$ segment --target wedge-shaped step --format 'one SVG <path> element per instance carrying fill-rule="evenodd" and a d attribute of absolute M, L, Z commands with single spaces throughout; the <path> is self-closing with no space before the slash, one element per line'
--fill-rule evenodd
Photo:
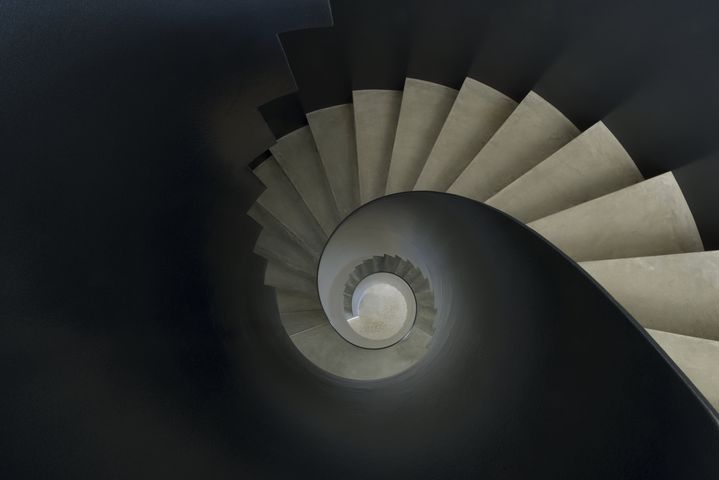
<path fill-rule="evenodd" d="M 315 364 L 339 376 L 355 379 L 366 380 L 389 376 L 399 373 L 415 363 L 417 359 L 423 355 L 431 338 L 428 334 L 419 329 L 413 329 L 408 337 L 394 346 L 377 350 L 370 350 L 359 348 L 342 339 L 330 324 L 313 328 L 290 337 L 300 351 Z"/>
<path fill-rule="evenodd" d="M 277 142 L 270 150 L 326 234 L 330 234 L 339 222 L 339 216 L 316 145 L 309 126 L 298 129 L 277 140 Z"/>
<path fill-rule="evenodd" d="M 696 337 L 719 340 L 719 251 L 693 253 L 600 261 L 581 263 L 582 267 L 596 280 L 638 321 L 647 328 Z"/>
<path fill-rule="evenodd" d="M 321 311 L 322 309 L 319 299 L 317 296 L 316 292 L 312 295 L 304 294 L 286 290 L 276 289 L 276 295 L 279 313 L 287 313 L 309 311 Z"/>
<path fill-rule="evenodd" d="M 691 212 L 673 174 L 669 172 L 664 174 L 533 222 L 528 225 L 576 261 L 598 260 L 694 252 L 703 250 L 703 245 Z"/>
<path fill-rule="evenodd" d="M 710 340 L 681 335 L 653 330 L 647 330 L 653 338 L 712 405 L 715 409 L 719 409 L 719 361 L 719 342 Z"/>
<path fill-rule="evenodd" d="M 587 130 L 542 162 L 489 199 L 486 203 L 505 212 L 526 223 L 530 222 L 642 181 L 643 177 L 627 152 L 601 121 Z"/>
<path fill-rule="evenodd" d="M 287 334 L 291 336 L 322 325 L 330 325 L 322 309 L 314 311 L 309 311 L 286 313 L 282 314 L 281 318 Z"/>
<path fill-rule="evenodd" d="M 284 265 L 281 265 L 274 262 L 268 262 L 265 273 L 265 284 L 274 288 L 306 295 L 310 297 L 316 296 L 317 289 L 313 280 L 302 273 L 294 270 Z"/>
<path fill-rule="evenodd" d="M 289 232 L 301 243 L 307 246 L 308 250 L 318 254 L 322 249 L 327 236 L 283 170 L 273 158 L 269 158 L 254 169 L 254 173 L 264 184 L 267 188 L 260 196 L 256 202 L 262 209 L 251 209 L 250 214 L 261 224 L 266 228 L 270 227 L 271 220 L 267 219 L 261 210 L 263 209 L 276 220 L 284 228 Z"/>
<path fill-rule="evenodd" d="M 492 136 L 501 126 L 517 106 L 516 102 L 498 91 L 478 81 L 468 77 L 464 82 L 449 114 L 414 188 L 416 190 L 446 191 Z"/>
<path fill-rule="evenodd" d="M 359 90 L 353 92 L 354 111 L 355 119 L 360 200 L 363 204 L 380 197 L 385 194 L 387 180 L 400 111 L 402 99 L 402 92 L 393 90 Z"/>
<path fill-rule="evenodd" d="M 387 182 L 386 194 L 412 190 L 452 107 L 458 93 L 455 89 L 434 83 L 411 78 L 407 78 L 403 95 L 400 113 Z"/>
<path fill-rule="evenodd" d="M 343 104 L 315 111 L 307 114 L 307 119 L 315 141 L 339 214 L 343 218 L 359 206 L 359 188 L 357 166 L 357 150 L 354 119 L 354 110 L 352 104 Z"/>
<path fill-rule="evenodd" d="M 432 308 L 422 308 L 418 314 L 415 327 L 420 329 L 424 332 L 430 335 L 434 335 L 435 328 L 434 323 L 437 312 Z"/>
<path fill-rule="evenodd" d="M 286 265 L 295 270 L 301 271 L 311 277 L 315 276 L 317 271 L 318 259 L 305 250 L 288 235 L 281 231 L 276 231 L 266 228 L 261 231 L 255 246 L 255 253 L 266 259 L 282 264 Z"/>
<path fill-rule="evenodd" d="M 579 130 L 559 111 L 536 93 L 530 92 L 522 101 L 447 191 L 452 193 L 479 201 L 485 201 L 555 152 L 579 134 Z"/>

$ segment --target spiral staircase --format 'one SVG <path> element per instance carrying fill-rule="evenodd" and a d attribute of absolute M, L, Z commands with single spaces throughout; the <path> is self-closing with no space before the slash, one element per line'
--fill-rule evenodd
<path fill-rule="evenodd" d="M 231 159 L 210 173 L 189 162 L 165 169 L 144 165 L 121 178 L 134 179 L 148 168 L 169 187 L 139 183 L 137 205 L 97 214 L 86 198 L 61 204 L 81 226 L 101 224 L 107 243 L 121 247 L 116 259 L 99 247 L 65 239 L 62 221 L 50 230 L 67 251 L 83 250 L 65 263 L 42 251 L 43 269 L 8 261 L 12 279 L 62 266 L 56 290 L 69 293 L 73 281 L 83 284 L 89 295 L 58 294 L 45 302 L 23 293 L 41 281 L 21 281 L 5 290 L 50 316 L 7 300 L 7 362 L 28 374 L 8 376 L 7 478 L 189 477 L 234 478 L 719 478 L 719 257 L 712 180 L 714 161 L 666 168 L 646 160 L 653 129 L 650 120 L 638 127 L 616 113 L 623 104 L 643 105 L 637 92 L 606 110 L 604 93 L 624 90 L 608 83 L 583 107 L 546 73 L 576 61 L 577 51 L 567 47 L 560 56 L 550 39 L 590 42 L 596 32 L 565 27 L 566 18 L 582 17 L 584 6 L 557 1 L 515 3 L 450 1 L 443 9 L 433 2 L 331 0 L 324 26 L 278 22 L 281 61 L 271 69 L 254 57 L 247 61 L 250 88 L 236 95 L 254 124 L 235 142 L 236 117 L 208 127 L 212 155 Z M 69 184 L 102 200 L 117 180 L 95 185 L 86 172 L 103 173 L 88 166 Z M 115 319 L 52 323 L 84 302 L 70 298 L 86 298 L 88 319 L 103 316 L 113 304 Z M 140 258 L 164 260 L 152 275 L 137 275 Z M 222 95 L 210 109 L 212 118 L 225 115 L 234 101 Z M 168 321 L 130 320 L 148 304 Z M 310 2 L 275 6 L 297 16 L 310 15 Z M 85 275 L 80 256 L 99 259 L 101 275 Z M 587 11 L 601 28 L 619 20 L 598 10 Z M 268 95 L 256 93 L 282 77 L 292 81 Z M 516 21 L 528 26 L 525 36 L 513 35 L 506 27 Z M 568 92 L 586 79 L 578 69 L 576 79 L 566 78 Z M 164 375 L 177 363 L 183 364 L 180 380 Z M 50 184 L 66 172 L 54 167 L 46 175 Z M 137 306 L 120 293 L 141 290 Z M 17 246 L 34 243 L 18 228 Z M 116 100 L 107 118 L 129 107 Z M 72 127 L 59 125 L 59 137 L 72 136 Z M 627 90 L 641 75 L 628 70 Z M 41 214 L 31 205 L 17 218 Z M 164 107 L 175 105 L 178 91 L 172 91 Z M 165 61 L 163 50 L 146 64 Z M 491 52 L 501 42 L 504 56 Z M 170 84 L 158 78 L 158 92 Z M 193 214 L 180 216 L 178 204 Z"/>

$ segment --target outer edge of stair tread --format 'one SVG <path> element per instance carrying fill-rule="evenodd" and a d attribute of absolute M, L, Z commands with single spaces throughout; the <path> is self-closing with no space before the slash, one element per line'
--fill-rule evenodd
<path fill-rule="evenodd" d="M 322 228 L 316 220 L 280 164 L 273 158 L 269 158 L 256 168 L 253 172 L 267 187 L 258 198 L 255 203 L 259 205 L 297 239 L 308 246 L 311 251 L 318 252 L 323 248 L 326 235 Z"/>
<path fill-rule="evenodd" d="M 669 172 L 527 224 L 534 230 L 576 261 L 584 261 L 659 255 L 703 251 L 703 245 L 691 212 L 672 173 Z"/>
<path fill-rule="evenodd" d="M 585 262 L 580 265 L 622 305 L 645 328 L 719 341 L 719 251 L 666 255 Z"/>
<path fill-rule="evenodd" d="M 399 117 L 403 92 L 392 90 L 355 90 L 353 96 L 356 134 L 358 179 L 360 199 L 363 204 L 385 195 L 386 184 Z"/>
<path fill-rule="evenodd" d="M 523 100 L 454 182 L 448 192 L 479 201 L 485 201 L 555 152 L 579 134 L 578 128 L 550 103 L 534 92 L 529 92 Z"/>
<path fill-rule="evenodd" d="M 282 323 L 290 337 L 320 326 L 327 324 L 328 322 L 323 310 L 306 310 L 308 311 L 286 312 L 282 312 L 281 317 Z"/>
<path fill-rule="evenodd" d="M 254 252 L 266 259 L 285 264 L 296 270 L 306 273 L 310 277 L 314 276 L 317 266 L 311 255 L 307 254 L 301 247 L 290 240 L 283 238 L 278 234 L 269 229 L 263 229 L 259 236 L 254 248 Z"/>
<path fill-rule="evenodd" d="M 279 289 L 275 288 L 275 294 L 280 314 L 287 313 L 292 313 L 306 311 L 320 310 L 322 309 L 319 298 L 315 295 L 313 296 L 303 293 Z"/>
<path fill-rule="evenodd" d="M 415 185 L 414 190 L 446 191 L 455 180 L 517 107 L 517 103 L 502 93 L 474 79 L 467 77 L 460 90 Z"/>
<path fill-rule="evenodd" d="M 273 155 L 326 235 L 330 235 L 340 219 L 321 159 L 309 126 L 305 126 L 277 140 L 276 144 L 269 149 Z"/>
<path fill-rule="evenodd" d="M 386 194 L 412 190 L 445 122 L 458 93 L 455 89 L 438 84 L 408 77 L 406 80 L 387 181 Z"/>
<path fill-rule="evenodd" d="M 292 231 L 290 230 L 275 217 L 263 207 L 259 204 L 255 203 L 248 209 L 247 214 L 264 229 L 271 230 L 277 234 L 284 236 L 290 239 L 306 252 L 310 256 L 318 261 L 321 250 L 319 246 L 314 248 Z"/>
<path fill-rule="evenodd" d="M 287 266 L 273 262 L 268 262 L 265 272 L 265 284 L 274 288 L 293 292 L 302 293 L 311 296 L 315 295 L 316 291 L 315 283 L 312 279 L 308 278 L 300 272 L 293 270 Z"/>
<path fill-rule="evenodd" d="M 635 184 L 644 180 L 637 166 L 617 139 L 602 122 L 598 122 L 493 196 L 486 203 L 505 212 L 524 222 L 530 222 Z"/>
<path fill-rule="evenodd" d="M 325 108 L 308 113 L 307 117 L 329 184 L 339 215 L 343 218 L 359 206 L 359 188 L 357 166 L 357 150 L 354 113 L 354 106 L 350 103 Z"/>

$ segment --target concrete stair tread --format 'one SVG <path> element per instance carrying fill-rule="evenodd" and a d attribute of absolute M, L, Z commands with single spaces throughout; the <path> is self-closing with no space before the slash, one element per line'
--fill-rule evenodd
<path fill-rule="evenodd" d="M 599 283 L 641 324 L 646 328 L 719 341 L 719 251 L 704 252 L 598 261 L 581 263 L 582 267 Z"/>
<path fill-rule="evenodd" d="M 387 194 L 412 190 L 441 130 L 458 94 L 457 90 L 438 84 L 407 77 L 405 85 L 386 187 Z"/>
<path fill-rule="evenodd" d="M 307 331 L 307 330 L 318 327 L 322 325 L 330 325 L 323 311 L 320 309 L 317 310 L 282 313 L 281 317 L 282 323 L 285 329 L 290 336 Z"/>
<path fill-rule="evenodd" d="M 339 336 L 332 326 L 328 324 L 307 330 L 290 337 L 297 348 L 310 360 L 315 364 L 336 375 L 353 379 L 364 380 L 393 375 L 402 371 L 415 362 L 418 357 L 422 356 L 431 337 L 420 329 L 413 329 L 406 339 L 391 347 L 378 350 L 367 350 L 353 346 Z"/>
<path fill-rule="evenodd" d="M 353 92 L 353 97 L 357 150 L 358 177 L 360 201 L 363 204 L 385 195 L 386 184 L 399 117 L 402 99 L 402 92 L 394 90 L 359 90 Z"/>
<path fill-rule="evenodd" d="M 479 201 L 485 201 L 565 145 L 579 134 L 579 130 L 560 112 L 551 104 L 534 92 L 530 92 L 522 101 L 451 186 L 448 192 Z"/>
<path fill-rule="evenodd" d="M 360 205 L 357 165 L 357 149 L 354 118 L 354 109 L 352 104 L 343 104 L 315 111 L 307 114 L 307 119 L 319 153 L 340 218 L 344 218 Z"/>
<path fill-rule="evenodd" d="M 566 209 L 642 181 L 643 177 L 629 155 L 604 124 L 599 122 L 572 140 L 553 154 L 493 196 L 486 203 L 505 212 L 526 223 Z"/>
<path fill-rule="evenodd" d="M 719 409 L 719 359 L 719 342 L 712 340 L 698 338 L 655 330 L 648 330 L 648 332 L 659 345 L 712 405 L 715 409 Z"/>
<path fill-rule="evenodd" d="M 516 102 L 500 92 L 474 79 L 467 77 L 462 86 L 424 166 L 414 188 L 416 190 L 446 191 L 492 136 L 501 126 L 517 106 Z"/>
<path fill-rule="evenodd" d="M 322 310 L 322 309 L 319 299 L 316 294 L 310 295 L 287 290 L 276 289 L 276 296 L 279 313 L 287 313 L 318 310 Z"/>
<path fill-rule="evenodd" d="M 289 179 L 274 158 L 269 158 L 253 170 L 254 174 L 260 179 L 267 188 L 255 202 L 260 206 L 300 242 L 308 247 L 309 251 L 317 253 L 321 252 L 326 239 L 326 235 Z M 257 212 L 258 216 L 256 220 L 262 224 L 269 223 L 267 218 L 261 212 Z"/>
<path fill-rule="evenodd" d="M 259 236 L 255 246 L 255 253 L 268 260 L 287 265 L 293 269 L 301 271 L 312 277 L 316 274 L 318 260 L 306 251 L 288 235 L 280 231 L 276 231 L 267 228 L 263 228 Z"/>
<path fill-rule="evenodd" d="M 326 235 L 330 234 L 339 222 L 339 215 L 314 138 L 309 126 L 305 126 L 294 131 L 277 140 L 277 143 L 269 149 L 319 224 Z"/>
<path fill-rule="evenodd" d="M 576 261 L 583 261 L 646 256 L 703 251 L 703 245 L 691 212 L 673 174 L 670 172 L 527 224 Z"/>
<path fill-rule="evenodd" d="M 313 297 L 317 295 L 316 290 L 316 282 L 301 272 L 293 270 L 285 265 L 274 262 L 268 262 L 265 272 L 265 285 L 279 289 L 304 294 Z"/>

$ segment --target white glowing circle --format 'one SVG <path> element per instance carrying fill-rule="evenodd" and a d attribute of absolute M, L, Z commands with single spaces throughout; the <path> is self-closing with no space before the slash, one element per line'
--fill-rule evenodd
<path fill-rule="evenodd" d="M 416 309 L 415 299 L 410 287 L 401 279 L 395 275 L 384 273 L 377 273 L 366 278 L 358 285 L 354 293 L 352 303 L 354 317 L 347 320 L 351 328 L 359 335 L 367 339 L 381 341 L 391 339 L 407 332 L 412 325 Z"/>

